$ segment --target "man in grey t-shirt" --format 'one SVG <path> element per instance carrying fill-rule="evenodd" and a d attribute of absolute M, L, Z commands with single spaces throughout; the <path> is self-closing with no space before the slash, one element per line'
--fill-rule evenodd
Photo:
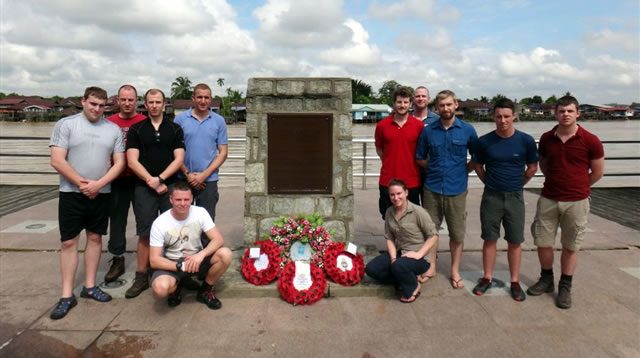
<path fill-rule="evenodd" d="M 86 230 L 87 241 L 84 254 L 85 274 L 85 284 L 80 295 L 101 302 L 110 301 L 112 297 L 98 288 L 95 281 L 102 247 L 101 236 L 106 234 L 108 221 L 110 182 L 118 176 L 125 166 L 123 137 L 117 125 L 107 121 L 103 116 L 107 95 L 106 91 L 97 87 L 87 87 L 82 101 L 83 111 L 79 114 L 63 118 L 56 123 L 50 140 L 51 164 L 60 175 L 59 211 L 58 216 L 62 244 L 61 252 L 62 296 L 50 316 L 53 320 L 63 318 L 77 303 L 72 291 L 78 263 L 78 243 L 81 230 Z"/>

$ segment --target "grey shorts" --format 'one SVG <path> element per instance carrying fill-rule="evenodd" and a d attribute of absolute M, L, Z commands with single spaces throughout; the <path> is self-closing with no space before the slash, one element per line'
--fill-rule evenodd
<path fill-rule="evenodd" d="M 153 221 L 159 216 L 159 214 L 171 208 L 171 206 L 168 193 L 159 195 L 149 187 L 140 185 L 136 185 L 134 191 L 133 207 L 136 221 L 136 234 L 139 236 L 150 236 L 150 232 Z"/>
<path fill-rule="evenodd" d="M 480 211 L 482 239 L 488 241 L 495 241 L 499 239 L 500 235 L 500 224 L 502 223 L 505 233 L 505 240 L 512 244 L 520 244 L 524 242 L 524 234 L 525 208 L 523 196 L 523 191 L 507 192 L 498 191 L 485 187 L 481 202 Z"/>
<path fill-rule="evenodd" d="M 446 221 L 448 228 L 450 240 L 462 243 L 464 241 L 466 230 L 466 219 L 467 215 L 466 208 L 466 199 L 468 191 L 465 191 L 459 195 L 451 196 L 438 194 L 424 188 L 423 206 L 429 214 L 437 229 L 440 230 L 440 226 L 444 217 Z"/>

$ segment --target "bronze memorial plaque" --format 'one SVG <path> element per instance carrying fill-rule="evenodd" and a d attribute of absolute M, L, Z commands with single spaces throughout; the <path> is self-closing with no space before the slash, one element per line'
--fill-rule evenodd
<path fill-rule="evenodd" d="M 268 173 L 267 183 L 269 194 L 332 194 L 333 165 L 332 161 L 333 155 L 332 143 L 333 133 L 332 127 L 333 123 L 332 114 L 311 114 L 307 113 L 293 114 L 268 114 L 268 155 L 267 159 Z"/>

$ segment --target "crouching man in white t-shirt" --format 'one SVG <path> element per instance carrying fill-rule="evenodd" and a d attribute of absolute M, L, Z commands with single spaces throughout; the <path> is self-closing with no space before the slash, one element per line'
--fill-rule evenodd
<path fill-rule="evenodd" d="M 197 274 L 204 281 L 197 294 L 197 300 L 205 304 L 211 309 L 217 309 L 221 308 L 221 302 L 215 295 L 213 287 L 220 277 L 230 266 L 232 255 L 231 250 L 223 246 L 225 241 L 208 213 L 204 208 L 192 206 L 193 196 L 190 186 L 185 182 L 178 181 L 170 189 L 170 201 L 172 208 L 163 213 L 153 222 L 150 235 L 150 265 L 154 272 L 152 276 L 152 284 L 153 292 L 159 297 L 168 297 L 168 303 L 171 308 L 181 303 L 181 286 L 180 282 L 183 277 Z M 200 238 L 203 231 L 209 240 L 207 246 L 203 247 Z"/>

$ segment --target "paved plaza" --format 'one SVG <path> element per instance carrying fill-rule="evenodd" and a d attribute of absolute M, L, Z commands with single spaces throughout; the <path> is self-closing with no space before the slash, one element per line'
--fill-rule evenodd
<path fill-rule="evenodd" d="M 573 307 L 567 311 L 555 307 L 553 294 L 531 297 L 520 303 L 513 301 L 508 294 L 508 270 L 505 241 L 500 241 L 495 277 L 506 281 L 506 288 L 493 288 L 484 297 L 475 297 L 470 291 L 482 272 L 479 208 L 481 189 L 470 189 L 468 203 L 468 228 L 461 268 L 465 289 L 453 290 L 448 281 L 449 255 L 446 228 L 441 233 L 436 277 L 423 286 L 420 298 L 413 304 L 400 304 L 393 289 L 375 284 L 368 279 L 351 289 L 330 283 L 325 298 L 312 306 L 292 306 L 279 298 L 276 286 L 256 287 L 244 282 L 238 270 L 243 246 L 242 220 L 244 207 L 243 187 L 224 187 L 221 191 L 217 222 L 228 246 L 234 249 L 234 265 L 216 288 L 224 308 L 214 312 L 195 300 L 195 293 L 187 292 L 180 307 L 170 308 L 148 290 L 135 299 L 125 300 L 124 292 L 132 280 L 135 267 L 135 226 L 132 212 L 129 219 L 126 263 L 128 272 L 122 278 L 121 287 L 104 288 L 114 296 L 113 302 L 103 304 L 79 298 L 79 304 L 63 320 L 51 321 L 48 314 L 59 297 L 60 285 L 57 216 L 57 198 L 0 217 L 0 357 L 262 357 L 626 357 L 640 357 L 640 232 L 594 215 L 590 216 L 589 227 L 574 279 Z M 355 190 L 355 242 L 368 259 L 384 248 L 383 223 L 377 211 L 377 189 Z M 532 239 L 527 229 L 523 252 L 521 283 L 525 288 L 537 280 L 540 269 Z M 537 197 L 535 193 L 525 192 L 527 228 L 533 219 Z M 104 276 L 110 256 L 103 252 L 99 280 Z M 82 285 L 83 272 L 80 264 L 76 284 L 78 290 Z M 556 252 L 555 273 L 559 279 L 559 252 Z"/>

